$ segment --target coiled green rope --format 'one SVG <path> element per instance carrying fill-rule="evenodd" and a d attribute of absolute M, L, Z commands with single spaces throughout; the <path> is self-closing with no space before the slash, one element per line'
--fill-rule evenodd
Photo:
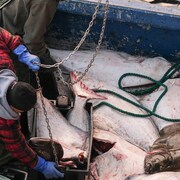
<path fill-rule="evenodd" d="M 127 98 L 121 95 L 109 90 L 105 90 L 101 89 L 102 90 L 96 90 L 96 92 L 103 93 L 108 93 L 124 100 L 132 104 L 137 107 L 142 109 L 148 113 L 146 114 L 137 114 L 120 109 L 111 104 L 104 101 L 93 107 L 93 109 L 96 109 L 103 105 L 105 105 L 118 111 L 122 113 L 136 117 L 149 117 L 153 115 L 154 116 L 166 121 L 173 122 L 180 122 L 180 119 L 173 119 L 164 117 L 159 115 L 155 113 L 158 105 L 160 101 L 167 92 L 168 90 L 167 86 L 163 84 L 163 83 L 175 74 L 180 68 L 180 62 L 176 62 L 172 67 L 168 69 L 161 79 L 158 81 L 154 80 L 154 79 L 144 75 L 140 74 L 133 73 L 129 73 L 123 74 L 120 78 L 118 82 L 119 88 L 125 91 L 134 95 L 143 95 L 151 93 L 155 90 L 161 86 L 164 87 L 164 90 L 159 97 L 155 103 L 152 111 L 145 107 L 135 102 L 134 102 Z M 153 82 L 154 84 L 149 88 L 144 89 L 146 90 L 128 90 L 120 85 L 123 79 L 124 78 L 128 76 L 134 76 L 147 79 Z"/>

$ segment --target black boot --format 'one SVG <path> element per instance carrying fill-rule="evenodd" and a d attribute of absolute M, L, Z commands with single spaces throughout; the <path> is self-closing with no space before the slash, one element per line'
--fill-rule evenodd
<path fill-rule="evenodd" d="M 49 65 L 55 65 L 53 64 L 57 63 L 51 56 L 49 50 L 47 49 L 45 54 L 39 57 L 42 64 Z M 57 68 L 45 68 L 41 67 L 40 72 L 53 72 L 57 70 Z"/>
<path fill-rule="evenodd" d="M 50 55 L 50 53 L 48 49 L 47 49 L 45 54 L 39 57 L 41 61 L 42 64 L 46 64 L 51 65 L 55 64 L 56 62 Z"/>

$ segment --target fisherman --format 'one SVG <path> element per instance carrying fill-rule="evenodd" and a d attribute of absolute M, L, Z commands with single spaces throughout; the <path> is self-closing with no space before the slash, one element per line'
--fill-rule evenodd
<path fill-rule="evenodd" d="M 42 64 L 46 64 L 51 65 L 57 63 L 50 55 L 50 53 L 44 39 L 45 34 L 47 31 L 48 26 L 52 20 L 55 14 L 57 5 L 59 0 L 4 0 L 0 0 L 0 26 L 2 27 L 14 35 L 19 35 L 23 40 L 29 52 L 39 57 Z M 20 70 L 22 65 L 17 63 L 17 60 L 15 64 L 16 69 L 16 73 L 19 79 L 21 79 L 26 82 L 30 83 L 34 88 L 38 87 L 36 80 L 35 74 L 30 71 L 29 72 L 25 69 L 27 71 L 28 77 L 24 76 L 24 73 Z M 40 83 L 43 81 L 45 76 L 48 76 L 54 79 L 54 72 L 56 68 L 45 69 L 47 68 L 41 68 L 39 72 Z M 56 86 L 55 81 L 52 81 L 54 87 Z"/>
<path fill-rule="evenodd" d="M 52 20 L 55 14 L 57 5 L 58 4 L 58 0 L 33 0 L 35 1 L 29 0 L 0 0 L 0 6 L 1 16 L 0 20 L 1 26 L 2 27 L 10 32 L 11 34 L 16 35 L 20 35 L 23 39 L 24 42 L 30 53 L 31 53 L 38 56 L 43 64 L 54 64 L 55 62 L 50 55 L 49 51 L 45 42 L 44 37 L 45 34 L 48 26 Z"/>
<path fill-rule="evenodd" d="M 42 64 L 51 65 L 55 64 L 56 62 L 52 57 L 47 46 L 45 42 L 45 34 L 49 25 L 54 17 L 59 0 L 4 0 L 0 0 L 0 23 L 3 28 L 7 30 L 14 35 L 19 35 L 22 37 L 25 44 L 29 52 L 39 57 Z M 57 68 L 41 68 L 39 72 L 39 76 L 40 82 L 43 89 L 43 94 L 47 97 L 44 93 L 46 90 L 46 85 L 44 85 L 41 82 L 47 82 L 46 78 L 51 79 L 51 87 L 57 87 L 56 78 L 57 80 Z M 63 84 L 64 83 L 58 82 L 61 83 L 61 87 L 58 91 L 58 104 L 63 106 L 69 106 L 70 102 L 72 98 L 68 97 L 72 93 L 68 87 Z M 19 70 L 21 65 L 15 64 L 17 72 L 18 78 L 30 83 L 34 88 L 38 87 L 35 74 L 31 72 L 28 72 L 29 76 L 25 77 L 21 70 Z M 63 73 L 64 80 L 69 79 L 69 73 L 66 68 L 61 65 L 60 67 Z"/>
<path fill-rule="evenodd" d="M 0 61 L 0 115 L 0 166 L 8 162 L 13 158 L 15 158 L 27 165 L 29 167 L 42 173 L 47 179 L 52 178 L 59 178 L 64 176 L 64 174 L 57 170 L 54 162 L 47 161 L 43 158 L 37 155 L 38 154 L 29 147 L 23 134 L 21 131 L 20 122 L 19 124 L 20 116 L 21 112 L 30 110 L 35 104 L 37 99 L 35 90 L 30 84 L 23 82 L 18 82 L 18 79 L 14 72 L 15 70 L 13 65 L 12 60 L 9 55 L 11 51 L 18 56 L 19 61 L 27 65 L 31 70 L 35 71 L 39 70 L 39 66 L 36 64 L 40 62 L 38 57 L 32 54 L 30 54 L 19 36 L 12 36 L 9 32 L 4 29 L 0 28 L 0 52 L 1 56 Z"/>

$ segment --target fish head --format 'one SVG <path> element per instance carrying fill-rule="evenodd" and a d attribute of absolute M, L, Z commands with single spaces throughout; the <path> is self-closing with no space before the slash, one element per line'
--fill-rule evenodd
<path fill-rule="evenodd" d="M 73 71 L 71 71 L 70 74 L 70 78 L 73 85 L 72 84 L 72 89 L 76 96 L 78 96 L 88 99 L 96 99 L 105 100 L 108 98 L 106 97 L 101 95 L 97 93 L 96 93 L 85 85 L 83 82 L 78 80 L 78 73 Z"/>
<path fill-rule="evenodd" d="M 33 138 L 30 138 L 28 142 L 30 147 L 40 156 L 44 158 L 45 160 L 50 161 L 55 161 L 54 153 L 53 152 L 52 143 L 54 143 L 55 150 L 59 161 L 62 159 L 64 152 L 62 147 L 61 144 L 55 141 L 50 142 L 52 141 L 51 140 L 47 138 L 35 137 L 31 137 Z"/>

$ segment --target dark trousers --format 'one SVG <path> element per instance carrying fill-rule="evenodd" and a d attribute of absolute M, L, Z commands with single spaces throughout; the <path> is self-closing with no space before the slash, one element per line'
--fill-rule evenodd
<path fill-rule="evenodd" d="M 45 54 L 47 47 L 46 48 L 46 43 L 44 41 L 44 36 L 47 30 L 48 25 L 50 24 L 55 14 L 57 5 L 58 4 L 57 0 L 25 0 L 27 1 L 21 0 L 13 0 L 5 6 L 1 9 L 0 8 L 1 14 L 1 23 L 2 21 L 1 27 L 2 27 L 7 30 L 13 34 L 17 34 L 23 37 L 23 39 L 30 52 L 40 57 Z"/>

